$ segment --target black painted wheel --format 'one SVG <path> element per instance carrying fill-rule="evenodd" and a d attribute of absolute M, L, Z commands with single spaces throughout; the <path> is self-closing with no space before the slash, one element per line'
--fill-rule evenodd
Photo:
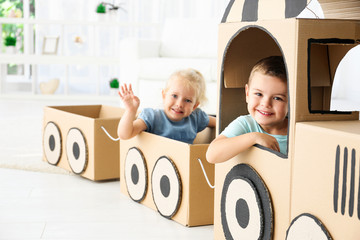
<path fill-rule="evenodd" d="M 48 122 L 44 130 L 43 137 L 43 144 L 44 154 L 46 159 L 49 163 L 53 165 L 57 165 L 61 157 L 62 151 L 62 140 L 60 131 L 57 125 L 53 122 Z"/>
<path fill-rule="evenodd" d="M 153 169 L 151 178 L 152 194 L 154 202 L 159 213 L 163 216 L 167 218 L 172 218 L 177 212 L 181 202 L 182 188 L 180 176 L 176 167 L 172 160 L 168 158 L 163 156 L 157 160 Z"/>
<path fill-rule="evenodd" d="M 226 176 L 221 197 L 221 218 L 224 234 L 227 239 L 272 239 L 273 220 L 273 216 L 271 200 L 267 188 L 260 177 L 253 168 L 245 164 L 240 164 L 233 167 Z"/>
<path fill-rule="evenodd" d="M 312 215 L 307 213 L 304 213 L 300 215 L 293 219 L 287 231 L 286 236 L 286 240 L 310 240 L 314 239 L 319 240 L 330 240 L 332 239 L 329 233 L 325 227 L 319 219 Z"/>
<path fill-rule="evenodd" d="M 141 151 L 134 147 L 129 149 L 125 161 L 125 169 L 124 167 L 125 175 L 125 179 L 127 190 L 130 196 L 133 200 L 137 202 L 141 202 L 145 198 L 147 190 L 148 185 L 147 168 L 145 160 L 143 155 Z"/>
<path fill-rule="evenodd" d="M 88 150 L 86 142 L 86 140 L 80 129 L 76 128 L 71 128 L 68 133 L 67 135 L 66 144 L 66 148 L 67 158 L 70 166 L 73 172 L 77 174 L 81 174 L 86 169 L 88 161 Z"/>

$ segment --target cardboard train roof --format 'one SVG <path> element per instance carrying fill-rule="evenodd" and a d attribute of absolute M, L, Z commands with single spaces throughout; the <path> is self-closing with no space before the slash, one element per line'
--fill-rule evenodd
<path fill-rule="evenodd" d="M 310 14 L 314 18 L 345 19 L 360 19 L 360 1 L 356 0 L 271 0 L 273 1 L 265 0 L 230 0 L 222 19 L 222 22 L 254 22 L 260 20 L 278 19 L 302 17 L 309 18 Z M 303 14 L 307 12 L 309 14 Z"/>

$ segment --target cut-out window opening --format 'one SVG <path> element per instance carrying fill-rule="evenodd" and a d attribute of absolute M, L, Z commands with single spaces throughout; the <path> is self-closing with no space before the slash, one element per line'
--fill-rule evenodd
<path fill-rule="evenodd" d="M 308 104 L 310 113 L 320 113 L 343 114 L 351 114 L 351 111 L 340 108 L 335 108 L 332 103 L 334 86 L 339 86 L 339 82 L 347 81 L 347 79 L 342 77 L 336 79 L 336 85 L 335 82 L 335 76 L 338 76 L 338 71 L 342 69 L 337 67 L 348 52 L 359 44 L 359 42 L 352 39 L 309 39 L 308 42 Z"/>
<path fill-rule="evenodd" d="M 331 96 L 331 101 L 330 110 L 345 111 L 360 111 L 360 70 L 359 66 L 360 58 L 360 45 L 357 45 L 348 52 L 340 62 L 334 77 L 334 81 Z"/>
<path fill-rule="evenodd" d="M 284 56 L 283 52 L 279 44 L 273 35 L 265 29 L 259 26 L 246 26 L 235 33 L 228 41 L 223 54 L 220 90 L 220 100 L 219 117 L 220 119 L 219 134 L 234 120 L 239 116 L 248 114 L 245 92 L 245 85 L 247 82 L 252 68 L 260 59 L 271 56 Z M 261 149 L 272 152 L 282 158 L 286 158 L 289 156 L 259 145 L 255 146 Z M 286 59 L 284 59 L 287 76 L 288 74 Z M 290 109 L 288 109 L 289 113 L 288 121 L 290 121 Z M 289 142 L 289 132 L 288 130 L 287 139 Z M 289 98 L 288 108 L 290 105 L 290 96 Z M 288 90 L 288 94 L 290 94 L 289 89 Z"/>

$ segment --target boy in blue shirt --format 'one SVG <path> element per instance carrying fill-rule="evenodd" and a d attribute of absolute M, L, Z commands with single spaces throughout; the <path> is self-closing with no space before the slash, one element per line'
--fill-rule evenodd
<path fill-rule="evenodd" d="M 287 80 L 284 62 L 282 57 L 278 56 L 272 56 L 261 60 L 253 67 L 248 82 L 245 87 L 246 99 L 249 115 L 239 117 L 229 124 L 219 136 L 210 144 L 206 154 L 207 160 L 211 163 L 217 163 L 226 161 L 230 159 L 254 145 L 258 144 L 275 151 L 287 154 L 288 108 Z"/>
<path fill-rule="evenodd" d="M 215 127 L 216 121 L 214 117 L 209 116 L 198 107 L 202 102 L 206 100 L 205 91 L 205 82 L 201 73 L 193 69 L 186 69 L 175 72 L 171 75 L 167 83 L 166 87 L 162 92 L 164 109 L 158 109 L 146 108 L 140 113 L 138 118 L 134 121 L 140 102 L 139 98 L 133 94 L 131 84 L 128 89 L 126 84 L 121 87 L 120 97 L 125 107 L 125 112 L 120 121 L 118 127 L 118 134 L 121 139 L 129 139 L 144 131 L 192 144 L 198 132 L 208 127 Z"/>

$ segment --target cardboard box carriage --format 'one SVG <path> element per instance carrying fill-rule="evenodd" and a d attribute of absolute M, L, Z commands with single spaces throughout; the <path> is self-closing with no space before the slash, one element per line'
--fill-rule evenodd
<path fill-rule="evenodd" d="M 111 140 L 104 131 L 102 127 L 112 136 L 117 136 L 117 129 L 118 123 L 124 111 L 123 109 L 116 107 L 101 105 L 79 105 L 77 106 L 49 106 L 44 108 L 43 131 L 43 150 L 44 148 L 43 160 L 59 167 L 73 172 L 81 176 L 95 181 L 113 179 L 119 179 L 120 175 L 119 168 L 119 142 Z"/>
<path fill-rule="evenodd" d="M 214 165 L 210 164 L 206 161 L 205 156 L 209 143 L 214 137 L 214 129 L 207 128 L 203 132 L 199 133 L 193 144 L 189 144 L 167 138 L 144 132 L 129 140 L 120 140 L 120 186 L 121 192 L 136 201 L 158 212 L 165 217 L 173 220 L 185 226 L 196 226 L 213 224 L 213 217 L 214 191 L 208 184 L 199 161 L 200 159 L 208 178 L 210 184 L 214 184 Z M 167 195 L 163 190 L 156 190 L 163 186 L 161 181 L 164 180 L 164 176 L 169 176 L 170 182 Z M 170 163 L 170 169 L 161 166 L 161 161 Z M 132 189 L 136 186 L 142 186 L 136 194 Z M 136 157 L 133 163 L 131 159 L 132 152 L 135 152 Z M 134 163 L 137 167 L 135 181 L 134 179 Z M 165 175 L 160 178 L 156 178 L 157 175 Z M 168 212 L 168 206 L 172 206 Z M 142 168 L 143 164 L 146 168 Z"/>
<path fill-rule="evenodd" d="M 340 167 L 336 169 L 334 160 L 338 150 L 343 155 L 347 146 L 350 155 L 350 149 L 359 149 L 353 141 L 358 141 L 360 133 L 356 130 L 351 132 L 351 128 L 360 129 L 359 112 L 330 112 L 331 89 L 333 82 L 336 68 L 343 57 L 350 49 L 359 44 L 360 34 L 360 21 L 352 20 L 323 20 L 301 19 L 261 20 L 254 22 L 237 22 L 231 17 L 238 16 L 235 8 L 243 1 L 232 1 L 227 10 L 232 16 L 220 24 L 218 56 L 219 69 L 218 75 L 219 105 L 217 135 L 233 120 L 240 115 L 248 114 L 246 105 L 244 88 L 253 65 L 262 58 L 273 55 L 283 55 L 288 75 L 289 111 L 288 155 L 278 154 L 262 147 L 253 147 L 230 160 L 215 166 L 215 180 L 214 233 L 216 239 L 258 239 L 293 239 L 291 234 L 296 227 L 299 219 L 313 219 L 317 229 L 322 232 L 324 239 L 330 239 L 330 235 L 335 239 L 358 239 L 360 219 L 353 214 L 346 214 L 355 204 L 344 204 L 359 195 L 358 182 L 349 179 L 359 179 L 359 161 L 357 156 L 354 161 L 353 174 L 346 170 L 345 160 L 338 160 Z M 239 186 L 248 185 L 246 195 L 238 195 Z M 353 185 L 351 194 L 340 186 L 344 182 L 344 186 Z M 340 202 L 345 206 L 344 214 L 340 213 Z M 338 176 L 339 184 L 330 185 L 334 182 L 334 176 Z M 338 205 L 334 201 L 336 195 L 343 193 L 343 199 L 337 196 Z M 251 204 L 243 200 L 248 198 L 253 200 Z M 258 217 L 249 219 L 249 215 Z"/>

